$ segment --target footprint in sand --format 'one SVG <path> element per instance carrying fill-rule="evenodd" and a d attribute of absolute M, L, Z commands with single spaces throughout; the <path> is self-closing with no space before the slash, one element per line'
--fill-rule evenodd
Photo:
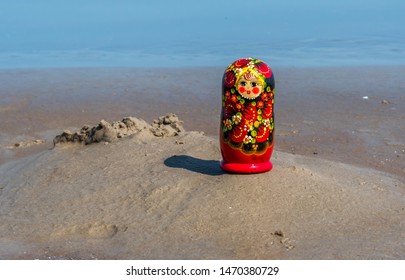
<path fill-rule="evenodd" d="M 69 238 L 76 239 L 80 238 L 99 239 L 104 239 L 111 238 L 117 234 L 118 230 L 118 226 L 114 224 L 95 223 L 95 224 L 74 225 L 69 227 L 65 227 L 57 230 L 52 234 L 53 237 L 58 238 Z"/>
<path fill-rule="evenodd" d="M 274 236 L 275 236 L 284 247 L 287 251 L 291 250 L 295 248 L 295 240 L 291 240 L 291 239 L 287 237 L 286 238 L 284 234 L 281 230 L 277 230 L 273 233 L 270 234 Z"/>

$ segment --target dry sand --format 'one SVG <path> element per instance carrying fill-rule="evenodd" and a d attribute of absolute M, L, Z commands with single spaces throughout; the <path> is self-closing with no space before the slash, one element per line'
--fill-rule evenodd
<path fill-rule="evenodd" d="M 276 151 L 273 157 L 274 169 L 267 173 L 252 175 L 239 175 L 225 174 L 219 167 L 220 152 L 217 140 L 197 132 L 163 133 L 158 138 L 143 120 L 133 118 L 132 133 L 111 142 L 100 141 L 91 145 L 58 143 L 55 148 L 33 155 L 26 159 L 7 163 L 0 167 L 1 188 L 0 203 L 0 258 L 7 259 L 183 259 L 405 259 L 404 241 L 405 187 L 403 182 L 380 172 L 335 162 Z M 174 121 L 165 123 L 170 132 Z"/>
<path fill-rule="evenodd" d="M 405 259 L 405 253 L 405 159 L 405 129 L 404 66 L 392 67 L 276 69 L 275 140 L 274 169 L 268 173 L 253 175 L 234 175 L 223 173 L 219 167 L 220 154 L 218 140 L 220 81 L 223 69 L 77 69 L 1 70 L 0 78 L 0 259 L 255 259 Z M 166 112 L 176 112 L 184 122 L 184 127 L 172 117 L 148 124 Z M 89 143 L 98 142 L 91 145 L 63 143 L 74 139 Z M 58 142 L 54 148 L 53 138 L 58 135 Z"/>

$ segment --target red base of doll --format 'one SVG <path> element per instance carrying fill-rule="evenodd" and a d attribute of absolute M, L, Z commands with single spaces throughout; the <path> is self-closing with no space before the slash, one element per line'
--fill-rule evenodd
<path fill-rule="evenodd" d="M 266 172 L 271 170 L 272 168 L 272 164 L 269 160 L 269 162 L 257 163 L 230 163 L 226 162 L 222 159 L 220 162 L 220 167 L 225 171 L 231 173 L 240 173 L 249 174 Z"/>

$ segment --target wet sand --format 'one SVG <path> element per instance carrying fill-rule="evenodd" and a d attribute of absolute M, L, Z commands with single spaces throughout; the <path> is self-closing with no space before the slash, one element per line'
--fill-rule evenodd
<path fill-rule="evenodd" d="M 0 183 L 0 258 L 23 259 L 260 259 L 403 259 L 405 255 L 404 239 L 405 163 L 404 95 L 405 83 L 401 77 L 404 67 L 375 68 L 273 69 L 276 76 L 275 118 L 276 138 L 273 170 L 267 173 L 249 176 L 225 174 L 219 168 L 220 155 L 217 138 L 219 123 L 221 69 L 72 69 L 0 71 L 1 88 Z M 129 115 L 143 119 L 148 123 L 168 112 L 175 112 L 184 123 L 185 130 L 175 137 L 157 137 L 146 130 L 113 142 L 88 145 L 59 145 L 53 150 L 53 138 L 65 130 L 78 131 L 84 124 L 95 125 L 103 119 L 111 123 Z"/>
<path fill-rule="evenodd" d="M 119 120 L 126 116 L 137 116 L 149 122 L 159 116 L 173 111 L 184 121 L 186 130 L 204 131 L 209 136 L 218 137 L 220 106 L 220 84 L 223 69 L 213 68 L 181 69 L 107 69 L 0 70 L 0 119 L 0 164 L 51 147 L 53 137 L 65 129 L 76 129 L 85 124 L 94 125 L 102 119 L 109 121 Z M 403 178 L 405 174 L 405 112 L 405 82 L 402 77 L 405 67 L 358 67 L 354 68 L 288 68 L 274 69 L 276 80 L 275 116 L 276 126 L 276 149 L 288 153 L 313 156 L 377 169 Z"/>

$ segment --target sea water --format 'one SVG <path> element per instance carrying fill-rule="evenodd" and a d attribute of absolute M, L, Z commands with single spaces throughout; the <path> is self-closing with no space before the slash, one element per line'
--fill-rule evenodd
<path fill-rule="evenodd" d="M 185 67 L 224 66 L 241 57 L 254 57 L 262 59 L 274 66 L 292 66 L 297 67 L 318 66 L 405 65 L 405 0 L 333 0 L 292 0 L 288 1 L 270 0 L 201 0 L 197 1 L 183 0 L 72 0 L 68 1 L 48 0 L 1 0 L 0 5 L 0 68 L 97 67 Z"/>

